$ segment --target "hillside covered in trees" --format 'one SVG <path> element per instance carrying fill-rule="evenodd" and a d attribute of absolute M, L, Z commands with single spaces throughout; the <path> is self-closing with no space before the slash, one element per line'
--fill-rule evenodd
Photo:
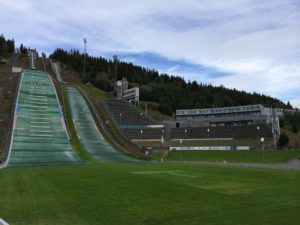
<path fill-rule="evenodd" d="M 19 48 L 15 46 L 15 42 L 14 39 L 7 39 L 2 35 L 0 35 L 0 59 L 4 58 L 8 58 L 11 57 L 16 50 L 21 54 L 27 54 L 27 52 L 29 48 L 26 47 L 21 43 Z"/>
<path fill-rule="evenodd" d="M 113 61 L 102 57 L 95 57 L 87 55 L 86 60 L 86 77 L 82 77 L 83 82 L 90 82 L 97 87 L 107 91 L 111 91 L 113 82 L 116 76 L 119 79 L 125 76 L 130 83 L 130 86 L 140 86 L 140 100 L 158 102 L 159 104 L 159 109 L 162 113 L 170 115 L 177 109 L 196 108 L 233 106 L 239 105 L 256 104 L 281 108 L 292 108 L 292 106 L 272 97 L 255 93 L 249 93 L 233 89 L 229 89 L 222 86 L 215 86 L 194 82 L 187 82 L 182 78 L 178 76 L 173 76 L 166 74 L 160 74 L 155 70 L 142 67 L 126 62 L 118 62 L 117 67 L 117 74 L 115 75 L 115 65 Z M 83 74 L 84 66 L 84 55 L 77 50 L 72 50 L 68 52 L 62 49 L 56 49 L 50 57 L 63 63 L 75 69 L 79 74 Z"/>
<path fill-rule="evenodd" d="M 13 39 L 12 40 L 8 39 L 4 39 L 6 38 L 2 35 L 0 35 L 0 59 L 3 58 L 11 56 L 15 49 L 15 43 Z"/>

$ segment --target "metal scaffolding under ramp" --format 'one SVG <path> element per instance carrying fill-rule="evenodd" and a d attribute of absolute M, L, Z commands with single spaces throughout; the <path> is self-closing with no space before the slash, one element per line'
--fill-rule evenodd
<path fill-rule="evenodd" d="M 8 160 L 8 166 L 50 165 L 73 164 L 81 163 L 80 159 L 74 152 L 70 144 L 68 134 L 66 130 L 64 118 L 60 108 L 59 101 L 52 81 L 48 73 L 31 70 L 25 70 L 22 74 L 20 86 L 16 105 L 12 137 Z"/>

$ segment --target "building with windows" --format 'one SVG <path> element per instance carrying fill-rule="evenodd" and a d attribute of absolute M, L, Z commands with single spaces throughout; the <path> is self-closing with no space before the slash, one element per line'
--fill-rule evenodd
<path fill-rule="evenodd" d="M 125 100 L 133 104 L 138 105 L 139 103 L 139 88 L 137 87 L 133 87 L 135 88 L 128 89 L 128 82 L 126 78 L 125 77 L 121 79 L 123 80 L 119 80 L 115 82 L 114 87 L 114 94 L 117 100 Z"/>
<path fill-rule="evenodd" d="M 238 126 L 258 124 L 271 123 L 273 118 L 279 117 L 283 116 L 283 109 L 265 107 L 260 104 L 255 105 L 251 105 L 228 107 L 216 108 L 194 109 L 190 109 L 176 110 L 176 121 L 179 123 L 185 121 L 191 121 L 191 123 L 196 123 L 197 125 L 217 127 L 215 126 Z"/>

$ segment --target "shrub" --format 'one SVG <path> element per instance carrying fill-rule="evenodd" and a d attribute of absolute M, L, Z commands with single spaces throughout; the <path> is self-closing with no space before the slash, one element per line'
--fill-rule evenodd
<path fill-rule="evenodd" d="M 279 138 L 278 141 L 278 146 L 283 147 L 283 146 L 287 146 L 288 142 L 289 144 L 289 139 L 287 135 L 283 132 L 284 133 L 281 133 Z"/>

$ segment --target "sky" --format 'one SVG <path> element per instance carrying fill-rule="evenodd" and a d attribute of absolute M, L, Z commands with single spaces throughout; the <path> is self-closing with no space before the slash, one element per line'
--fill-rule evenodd
<path fill-rule="evenodd" d="M 182 77 L 187 81 L 194 81 L 243 90 L 249 92 L 257 92 L 275 97 L 285 102 L 289 101 L 294 106 L 300 108 L 300 0 L 159 0 L 120 0 L 66 0 L 62 1 L 54 0 L 0 0 L 0 32 L 7 38 L 14 38 L 17 44 L 22 43 L 43 52 L 49 54 L 58 48 L 83 50 L 83 38 L 87 38 L 87 50 L 90 55 L 112 58 L 112 55 L 117 54 L 120 60 L 126 61 L 158 70 L 159 72 Z"/>

